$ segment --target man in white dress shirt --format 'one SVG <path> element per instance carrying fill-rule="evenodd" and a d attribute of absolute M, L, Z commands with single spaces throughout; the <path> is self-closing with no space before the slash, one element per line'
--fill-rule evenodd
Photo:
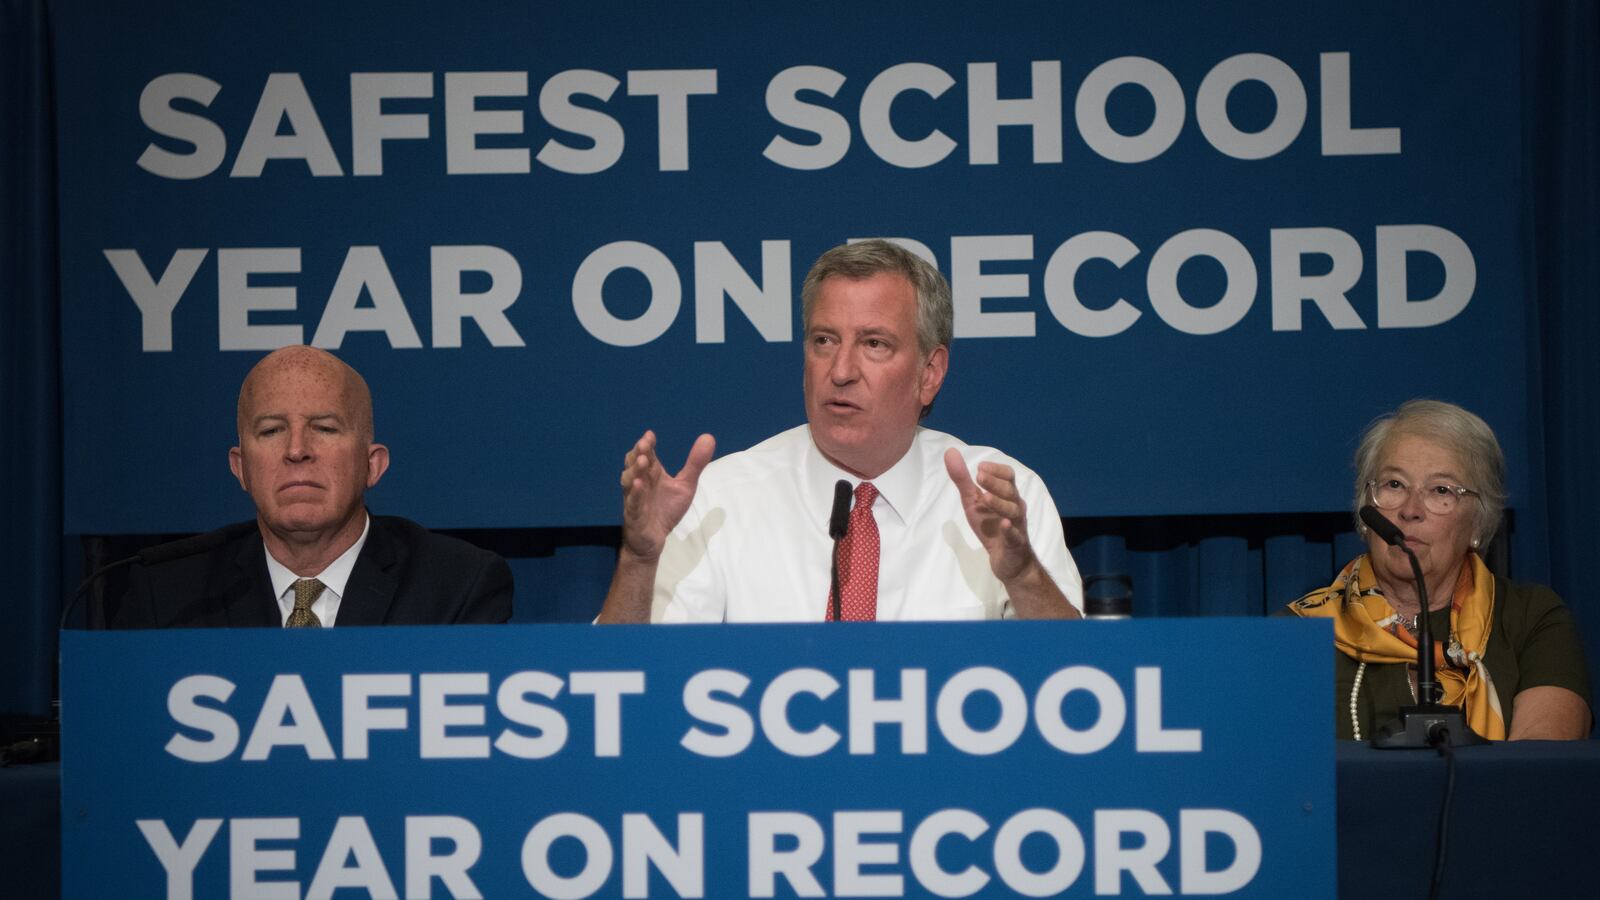
<path fill-rule="evenodd" d="M 946 377 L 953 318 L 949 285 L 935 267 L 893 243 L 874 240 L 836 247 L 818 258 L 803 286 L 805 424 L 712 463 L 715 441 L 708 433 L 697 438 L 681 471 L 670 477 L 656 456 L 654 433 L 647 431 L 625 456 L 623 546 L 599 622 L 822 621 L 830 609 L 833 542 L 827 529 L 835 484 L 846 480 L 869 514 L 875 584 L 866 618 L 897 620 L 1078 617 L 1082 582 L 1064 541 L 1059 514 L 1038 476 L 993 448 L 972 446 L 920 425 Z"/>

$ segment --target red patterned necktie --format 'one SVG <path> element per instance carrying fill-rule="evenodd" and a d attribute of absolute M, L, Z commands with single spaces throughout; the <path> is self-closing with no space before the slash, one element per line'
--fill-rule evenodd
<path fill-rule="evenodd" d="M 876 621 L 880 547 L 879 534 L 872 510 L 878 491 L 871 483 L 863 482 L 856 487 L 846 535 L 839 543 L 838 562 L 841 617 L 843 621 Z M 830 595 L 826 613 L 827 620 L 833 620 L 832 599 Z"/>

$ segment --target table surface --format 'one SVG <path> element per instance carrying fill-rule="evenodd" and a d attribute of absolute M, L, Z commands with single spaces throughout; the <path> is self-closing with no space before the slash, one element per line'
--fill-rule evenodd
<path fill-rule="evenodd" d="M 1525 741 L 1455 749 L 1456 777 L 1446 834 L 1446 868 L 1441 884 L 1441 897 L 1593 897 L 1600 879 L 1600 855 L 1593 846 L 1600 835 L 1600 742 Z M 1432 750 L 1376 750 L 1363 743 L 1340 742 L 1336 751 L 1338 807 L 1338 872 L 1341 897 L 1426 897 L 1446 782 L 1447 760 Z"/>
<path fill-rule="evenodd" d="M 37 763 L 0 768 L 0 885 L 0 894 L 21 898 L 55 898 L 60 896 L 60 763 Z"/>

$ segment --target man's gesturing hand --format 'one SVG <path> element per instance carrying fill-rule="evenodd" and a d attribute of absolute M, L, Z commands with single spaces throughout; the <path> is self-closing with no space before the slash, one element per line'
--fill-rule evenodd
<path fill-rule="evenodd" d="M 676 476 L 669 476 L 656 455 L 656 435 L 647 430 L 626 455 L 620 481 L 623 492 L 623 549 L 638 559 L 652 561 L 659 557 L 668 535 L 685 514 L 694 496 L 700 475 L 714 454 L 715 440 L 710 434 L 702 434 L 695 441 L 683 466 Z"/>
<path fill-rule="evenodd" d="M 1078 612 L 1037 558 L 1027 533 L 1026 505 L 1015 483 L 1015 472 L 1011 466 L 992 462 L 979 462 L 976 482 L 968 473 L 965 461 L 957 449 L 951 448 L 944 455 L 947 472 L 958 490 L 967 520 L 987 552 L 992 573 L 1005 587 L 1014 612 L 1020 618 L 1078 618 Z"/>
<path fill-rule="evenodd" d="M 1009 465 L 984 461 L 977 465 L 977 482 L 969 475 L 965 461 L 957 449 L 946 450 L 944 458 L 947 472 L 959 491 L 967 521 L 987 551 L 992 572 L 1003 583 L 1010 583 L 1036 561 L 1027 535 L 1026 506 L 1015 484 L 1015 473 Z"/>

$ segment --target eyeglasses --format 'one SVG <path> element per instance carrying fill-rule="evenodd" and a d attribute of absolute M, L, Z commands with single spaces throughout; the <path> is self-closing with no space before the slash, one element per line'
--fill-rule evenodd
<path fill-rule="evenodd" d="M 1369 480 L 1367 484 L 1368 494 L 1373 505 L 1382 510 L 1394 510 L 1402 506 L 1414 491 L 1420 492 L 1425 509 L 1430 513 L 1442 516 L 1452 513 L 1457 507 L 1461 499 L 1466 496 L 1480 497 L 1477 491 L 1445 482 L 1433 482 L 1415 489 L 1396 477 L 1379 480 Z"/>

